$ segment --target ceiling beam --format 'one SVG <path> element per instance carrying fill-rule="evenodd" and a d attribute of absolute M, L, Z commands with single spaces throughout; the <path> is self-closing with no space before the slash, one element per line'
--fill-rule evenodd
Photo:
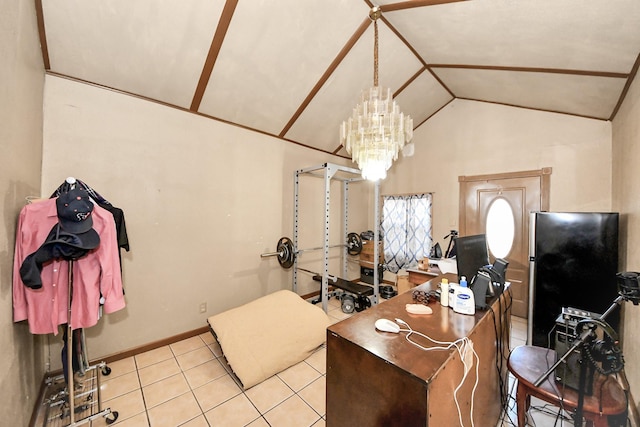
<path fill-rule="evenodd" d="M 419 7 L 440 5 L 443 4 L 459 2 L 469 0 L 410 0 L 406 1 L 379 6 L 382 12 L 387 12 Z M 368 0 L 367 3 L 371 3 Z"/>
<path fill-rule="evenodd" d="M 238 2 L 238 0 L 227 0 L 220 17 L 206 60 L 191 103 L 190 110 L 195 112 L 198 111 L 205 91 L 225 37 L 229 27 Z"/>
<path fill-rule="evenodd" d="M 460 69 L 483 70 L 509 71 L 518 72 L 527 72 L 542 73 L 561 74 L 576 75 L 600 77 L 619 78 L 627 79 L 630 74 L 613 72 L 594 71 L 567 69 L 545 68 L 527 67 L 494 66 L 476 65 L 448 64 L 427 64 L 427 68 L 455 68 Z"/>
<path fill-rule="evenodd" d="M 43 12 L 42 0 L 35 0 L 35 5 L 39 38 L 40 41 L 44 67 L 45 70 L 50 70 L 50 60 L 48 50 L 44 19 Z"/>
<path fill-rule="evenodd" d="M 333 153 L 323 149 L 308 145 L 289 139 L 280 137 L 271 133 L 258 129 L 243 125 L 213 116 L 195 111 L 189 109 L 152 98 L 127 91 L 104 85 L 48 70 L 45 74 L 87 85 L 141 100 L 177 110 L 186 113 L 195 115 L 207 119 L 222 123 L 249 131 L 264 135 L 303 147 L 327 154 L 333 155 Z M 338 157 L 349 159 L 350 158 L 337 154 Z"/>
<path fill-rule="evenodd" d="M 313 99 L 347 55 L 372 22 L 367 16 L 334 59 L 303 101 L 291 118 L 279 134 L 279 137 L 283 138 Z"/>
<path fill-rule="evenodd" d="M 635 78 L 640 67 L 640 53 L 636 59 L 625 85 L 622 91 L 619 99 L 609 119 L 611 121 L 613 121 L 623 102 L 633 81 Z"/>
<path fill-rule="evenodd" d="M 402 42 L 425 67 L 415 75 L 398 90 L 394 95 L 394 97 L 396 96 L 407 86 L 421 73 L 426 69 L 432 76 L 452 97 L 456 96 L 449 88 L 440 78 L 429 66 L 416 50 L 404 37 L 383 15 L 381 19 L 388 27 Z"/>
<path fill-rule="evenodd" d="M 536 111 L 559 114 L 576 117 L 591 119 L 596 120 L 606 121 L 609 119 L 606 118 L 588 115 L 555 110 L 543 108 L 533 107 L 529 107 L 505 102 L 495 101 L 491 101 L 473 98 L 465 97 L 458 97 L 457 99 L 469 101 L 472 101 L 490 104 L 507 106 L 510 107 L 523 109 L 527 110 Z"/>

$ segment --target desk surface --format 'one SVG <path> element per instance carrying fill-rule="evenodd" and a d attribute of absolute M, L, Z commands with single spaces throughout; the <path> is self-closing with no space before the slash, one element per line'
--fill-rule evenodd
<path fill-rule="evenodd" d="M 426 270 L 422 270 L 418 268 L 409 268 L 408 267 L 407 272 L 411 273 L 415 273 L 427 276 L 436 277 L 441 275 L 442 274 L 438 267 L 437 266 L 433 266 Z"/>
<path fill-rule="evenodd" d="M 375 321 L 381 318 L 395 319 L 400 318 L 409 324 L 411 328 L 439 341 L 450 342 L 470 335 L 477 323 L 486 315 L 488 311 L 478 311 L 473 315 L 458 314 L 449 307 L 442 307 L 438 301 L 428 303 L 434 313 L 430 315 L 414 315 L 406 312 L 405 305 L 414 303 L 411 290 L 361 312 L 350 318 L 330 326 L 328 330 L 348 340 L 405 371 L 428 382 L 442 366 L 454 350 L 435 350 L 430 352 L 429 357 L 424 357 L 426 352 L 407 342 L 404 338 L 405 334 L 397 334 L 381 332 L 375 329 Z M 413 289 L 437 289 L 442 277 L 448 277 L 450 281 L 455 281 L 455 275 L 444 275 L 433 279 Z M 434 346 L 425 341 L 425 346 Z M 418 359 L 422 363 L 415 363 Z"/>

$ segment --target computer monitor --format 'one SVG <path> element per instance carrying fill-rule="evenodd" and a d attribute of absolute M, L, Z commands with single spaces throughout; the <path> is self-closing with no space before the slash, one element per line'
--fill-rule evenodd
<path fill-rule="evenodd" d="M 476 274 L 480 268 L 490 265 L 487 242 L 485 233 L 479 235 L 465 236 L 456 238 L 455 244 L 456 248 L 456 257 L 458 276 L 458 280 L 464 275 L 469 284 Z"/>

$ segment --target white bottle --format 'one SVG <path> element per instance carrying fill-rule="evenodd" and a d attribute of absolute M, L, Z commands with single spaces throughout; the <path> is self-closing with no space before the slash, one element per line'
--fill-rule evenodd
<path fill-rule="evenodd" d="M 449 284 L 448 279 L 444 278 L 443 278 L 441 282 L 440 291 L 441 291 L 440 296 L 440 301 L 442 306 L 447 307 L 449 306 Z"/>
<path fill-rule="evenodd" d="M 456 286 L 455 288 L 453 305 L 452 306 L 454 311 L 458 313 L 471 315 L 475 314 L 475 304 L 474 295 L 472 291 L 467 286 L 466 276 L 462 276 L 460 282 L 459 286 Z"/>

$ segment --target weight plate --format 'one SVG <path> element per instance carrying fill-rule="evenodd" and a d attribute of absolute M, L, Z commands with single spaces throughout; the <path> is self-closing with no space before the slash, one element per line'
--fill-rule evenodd
<path fill-rule="evenodd" d="M 288 269 L 292 266 L 295 260 L 295 254 L 294 250 L 293 243 L 288 237 L 283 237 L 279 239 L 277 246 L 278 257 L 278 261 L 282 268 Z"/>
<path fill-rule="evenodd" d="M 354 300 L 352 296 L 348 295 L 344 295 L 342 299 L 341 307 L 343 312 L 348 314 L 353 312 L 355 308 L 354 304 Z"/>
<path fill-rule="evenodd" d="M 362 252 L 363 246 L 362 240 L 359 234 L 352 232 L 348 234 L 347 243 L 348 251 L 349 255 L 358 255 Z"/>
<path fill-rule="evenodd" d="M 367 308 L 371 307 L 371 302 L 368 297 L 364 296 L 358 296 L 356 300 L 355 301 L 355 305 L 354 305 L 356 312 L 360 312 L 366 309 Z"/>

